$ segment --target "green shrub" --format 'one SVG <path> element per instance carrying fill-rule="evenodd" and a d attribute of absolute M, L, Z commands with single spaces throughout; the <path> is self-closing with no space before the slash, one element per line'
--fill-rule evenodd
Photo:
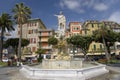
<path fill-rule="evenodd" d="M 0 66 L 3 66 L 1 67 L 6 66 L 9 64 L 6 62 L 1 62 L 0 60 Z"/>
<path fill-rule="evenodd" d="M 42 62 L 42 59 L 44 58 L 41 57 L 37 59 L 39 61 L 37 62 Z"/>

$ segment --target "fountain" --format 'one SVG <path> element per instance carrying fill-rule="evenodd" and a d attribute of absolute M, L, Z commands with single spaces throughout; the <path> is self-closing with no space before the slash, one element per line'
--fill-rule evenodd
<path fill-rule="evenodd" d="M 95 65 L 90 64 L 90 65 L 89 67 L 87 63 L 87 67 L 84 66 L 86 66 L 84 62 L 83 64 L 83 60 L 79 59 L 76 59 L 72 57 L 68 54 L 65 54 L 65 53 L 61 48 L 64 48 L 65 46 L 61 44 L 64 43 L 65 45 L 64 34 L 65 36 L 64 30 L 65 32 L 65 20 L 66 22 L 64 15 L 62 13 L 59 15 L 57 15 L 59 20 L 59 27 L 61 27 L 57 30 L 59 30 L 58 34 L 59 32 L 59 41 L 58 45 L 61 46 L 60 48 L 60 52 L 56 52 L 58 53 L 56 58 L 54 59 L 43 59 L 41 64 L 36 68 L 37 67 L 31 67 L 26 65 L 22 65 L 22 67 L 20 71 L 23 74 L 28 78 L 44 80 L 83 80 L 90 79 L 90 78 L 98 76 L 106 73 L 109 72 L 105 67 L 107 66 L 101 64 L 95 63 L 93 64 Z M 65 19 L 63 19 L 59 18 L 61 17 Z"/>
<path fill-rule="evenodd" d="M 22 74 L 23 74 L 28 78 L 36 79 L 45 80 L 84 80 L 92 78 L 106 73 L 109 72 L 105 67 L 107 66 L 101 64 L 95 63 L 87 63 L 87 65 L 84 64 L 86 63 L 82 62 L 84 61 L 80 59 L 76 59 L 72 57 L 69 56 L 71 55 L 63 55 L 64 53 L 61 49 L 61 51 L 57 53 L 60 53 L 56 55 L 58 56 L 54 59 L 43 59 L 41 64 L 36 67 L 31 67 L 26 65 L 22 65 L 22 69 L 20 70 Z M 65 42 L 62 40 L 60 40 L 61 43 L 61 41 Z"/>

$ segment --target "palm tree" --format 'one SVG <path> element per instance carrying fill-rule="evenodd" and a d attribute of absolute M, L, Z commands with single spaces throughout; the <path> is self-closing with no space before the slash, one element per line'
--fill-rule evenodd
<path fill-rule="evenodd" d="M 104 46 L 106 58 L 108 62 L 110 60 L 110 56 L 108 52 L 107 45 L 107 38 L 106 40 L 108 29 L 104 23 L 98 23 L 98 25 L 99 29 L 94 32 L 94 37 L 96 42 L 97 41 L 102 42 Z"/>
<path fill-rule="evenodd" d="M 22 3 L 18 3 L 20 4 L 16 4 L 12 11 L 14 14 L 14 18 L 16 22 L 20 28 L 20 34 L 19 38 L 18 51 L 18 57 L 20 60 L 21 62 L 21 46 L 22 32 L 22 28 L 23 24 L 25 24 L 30 17 L 31 12 L 30 8 L 26 6 Z"/>
<path fill-rule="evenodd" d="M 3 41 L 4 33 L 8 31 L 9 32 L 14 30 L 13 25 L 13 21 L 12 23 L 11 16 L 10 15 L 6 13 L 2 13 L 2 15 L 0 17 L 0 26 L 1 34 L 1 38 L 0 51 L 0 59 L 2 62 L 2 57 L 3 45 Z"/>

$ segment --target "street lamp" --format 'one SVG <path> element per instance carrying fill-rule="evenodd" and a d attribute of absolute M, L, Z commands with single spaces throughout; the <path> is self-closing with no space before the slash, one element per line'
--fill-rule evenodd
<path fill-rule="evenodd" d="M 74 49 L 70 51 L 72 55 L 71 55 L 73 59 L 74 57 L 77 52 L 77 50 L 73 48 Z"/>

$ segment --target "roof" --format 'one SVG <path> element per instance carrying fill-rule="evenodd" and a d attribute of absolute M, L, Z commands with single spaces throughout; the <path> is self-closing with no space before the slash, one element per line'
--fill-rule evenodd
<path fill-rule="evenodd" d="M 27 20 L 29 21 L 27 22 L 32 21 L 40 21 L 42 25 L 46 28 L 45 24 L 43 23 L 41 19 L 37 18 L 32 18 Z"/>

